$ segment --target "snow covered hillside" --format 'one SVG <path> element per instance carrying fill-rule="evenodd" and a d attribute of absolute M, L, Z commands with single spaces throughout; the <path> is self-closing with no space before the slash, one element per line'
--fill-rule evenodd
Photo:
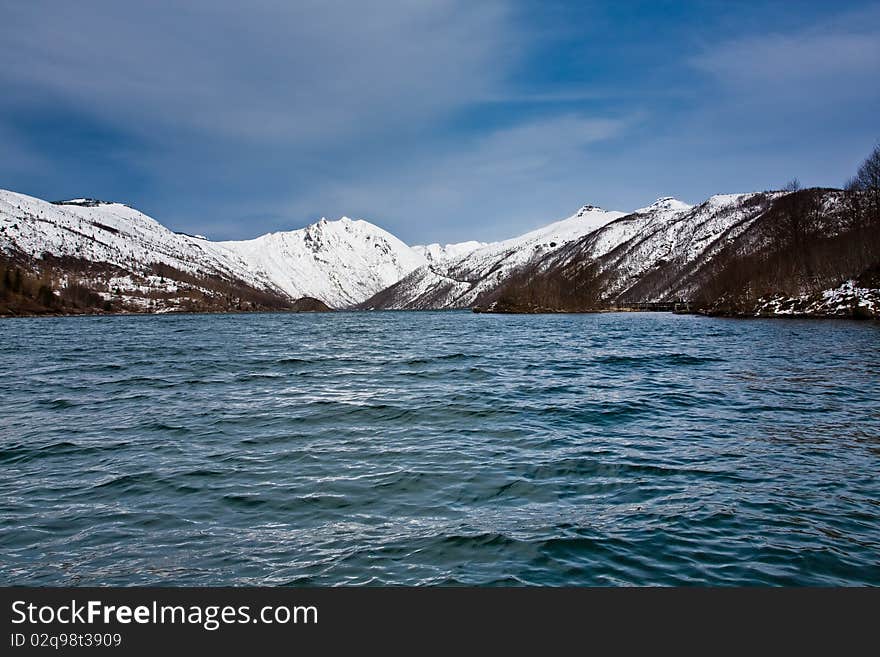
<path fill-rule="evenodd" d="M 271 288 L 271 282 L 232 253 L 217 249 L 205 240 L 173 232 L 139 211 L 122 204 L 83 199 L 52 203 L 11 191 L 0 191 L 0 248 L 8 252 L 15 251 L 33 258 L 40 258 L 45 254 L 105 263 L 125 269 L 143 270 L 153 263 L 162 263 L 186 272 L 217 275 L 241 280 L 254 286 Z"/>
<path fill-rule="evenodd" d="M 724 262 L 730 261 L 730 247 L 735 246 L 738 253 L 755 253 L 767 247 L 777 227 L 786 223 L 779 214 L 786 212 L 776 201 L 792 195 L 786 191 L 715 195 L 695 207 L 668 196 L 631 213 L 609 212 L 587 205 L 570 218 L 507 241 L 485 245 L 459 257 L 429 262 L 365 303 L 361 307 L 410 309 L 490 307 L 504 297 L 509 310 L 536 309 L 587 309 L 636 302 L 691 300 L 710 275 L 717 257 L 724 252 Z M 824 217 L 834 217 L 837 197 L 832 189 L 798 193 L 816 196 L 815 214 Z M 762 230 L 750 230 L 755 224 L 762 224 Z"/>
<path fill-rule="evenodd" d="M 762 193 L 716 195 L 699 205 L 692 207 L 676 199 L 664 198 L 588 236 L 542 264 L 542 271 L 565 271 L 570 274 L 580 268 L 591 267 L 590 276 L 597 281 L 599 299 L 610 302 L 625 301 L 658 301 L 669 298 L 689 298 L 688 275 L 696 271 L 766 211 L 775 195 Z"/>
<path fill-rule="evenodd" d="M 668 197 L 660 198 L 652 204 L 618 219 L 542 258 L 527 269 L 521 270 L 493 294 L 479 299 L 480 304 L 530 308 L 586 309 L 637 302 L 649 302 L 673 299 L 690 299 L 697 285 L 695 274 L 708 265 L 719 252 L 731 243 L 767 211 L 777 194 L 773 193 L 716 195 L 696 207 Z"/>
<path fill-rule="evenodd" d="M 397 283 L 364 303 L 364 308 L 415 309 L 468 307 L 505 282 L 512 273 L 617 219 L 624 216 L 624 212 L 608 211 L 587 204 L 572 216 L 514 238 L 481 246 L 456 257 L 429 260 L 428 264 L 414 271 Z"/>
<path fill-rule="evenodd" d="M 717 195 L 694 207 L 668 197 L 608 224 L 512 273 L 504 284 L 478 298 L 473 305 L 488 312 L 574 312 L 626 307 L 646 302 L 687 302 L 689 308 L 710 314 L 745 316 L 799 314 L 814 316 L 876 316 L 878 268 L 871 244 L 877 244 L 877 235 L 869 225 L 853 221 L 842 190 L 813 188 L 793 191 Z"/>
<path fill-rule="evenodd" d="M 100 264 L 99 271 L 92 270 L 81 282 L 109 299 L 120 300 L 125 307 L 140 306 L 151 309 L 184 309 L 192 306 L 171 299 L 199 294 L 202 301 L 220 296 L 239 297 L 230 290 L 211 290 L 200 282 L 204 278 L 218 279 L 291 301 L 305 297 L 317 299 L 334 308 L 351 307 L 393 288 L 397 301 L 380 307 L 406 308 L 464 306 L 505 280 L 507 275 L 624 215 L 586 205 L 573 216 L 512 239 L 488 244 L 475 241 L 410 247 L 391 234 L 367 222 L 344 217 L 336 221 L 321 220 L 302 229 L 268 234 L 249 240 L 214 242 L 201 237 L 172 232 L 155 220 L 123 204 L 83 199 L 52 203 L 13 192 L 0 192 L 0 248 L 4 253 L 43 262 L 52 257 L 60 272 L 72 262 Z M 185 282 L 181 273 L 194 278 Z"/>
<path fill-rule="evenodd" d="M 338 308 L 356 304 L 382 290 L 427 261 L 424 256 L 389 233 L 365 221 L 323 219 L 303 229 L 269 234 L 248 241 L 216 242 L 171 231 L 152 218 L 126 205 L 83 198 L 54 203 L 9 191 L 0 191 L 0 253 L 13 260 L 45 265 L 51 261 L 58 275 L 71 268 L 90 270 L 77 280 L 129 309 L 139 306 L 152 309 L 183 309 L 176 298 L 200 299 L 236 296 L 227 286 L 216 290 L 218 280 L 291 301 L 308 296 Z M 212 279 L 212 285 L 202 284 L 202 280 Z"/>
<path fill-rule="evenodd" d="M 261 273 L 292 298 L 313 297 L 323 301 L 332 307 L 341 308 L 357 304 L 391 285 L 426 261 L 422 255 L 391 234 L 363 220 L 354 220 L 344 217 L 336 221 L 321 220 L 303 229 L 269 234 L 247 241 L 218 242 L 217 246 L 230 252 L 247 262 L 253 271 Z"/>
<path fill-rule="evenodd" d="M 570 217 L 505 241 L 409 246 L 385 230 L 360 219 L 321 220 L 302 229 L 268 234 L 251 240 L 216 242 L 170 231 L 155 220 L 123 204 L 83 199 L 52 203 L 13 192 L 0 191 L 0 272 L 15 277 L 26 274 L 14 295 L 35 312 L 97 309 L 105 311 L 256 310 L 315 308 L 428 309 L 477 307 L 497 311 L 586 310 L 643 302 L 698 301 L 717 313 L 815 312 L 831 306 L 875 313 L 874 296 L 868 305 L 843 301 L 838 286 L 874 265 L 868 246 L 876 239 L 867 227 L 847 219 L 843 191 L 819 188 L 796 191 L 715 195 L 695 207 L 668 196 L 628 214 L 587 205 Z M 877 289 L 875 279 L 858 280 L 853 289 Z"/>
<path fill-rule="evenodd" d="M 480 248 L 487 246 L 487 243 L 472 240 L 464 242 L 442 245 L 438 243 L 434 243 L 426 245 L 416 245 L 411 248 L 422 255 L 426 262 L 431 263 L 439 263 L 464 256 Z"/>

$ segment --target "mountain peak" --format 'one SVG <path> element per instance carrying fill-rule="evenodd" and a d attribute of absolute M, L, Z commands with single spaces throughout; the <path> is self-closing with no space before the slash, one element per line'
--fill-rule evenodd
<path fill-rule="evenodd" d="M 359 221 L 344 215 L 336 219 L 329 219 L 323 216 L 320 219 L 309 226 L 307 228 L 311 226 L 328 226 L 338 224 L 344 225 L 353 224 Z"/>
<path fill-rule="evenodd" d="M 76 199 L 61 200 L 50 202 L 54 205 L 64 206 L 65 205 L 69 205 L 85 207 L 97 207 L 107 205 L 123 205 L 112 201 L 103 200 L 91 198 L 74 198 Z"/>
<path fill-rule="evenodd" d="M 589 204 L 588 204 L 581 207 L 575 215 L 579 217 L 591 212 L 606 212 L 603 208 Z"/>
<path fill-rule="evenodd" d="M 646 213 L 658 211 L 681 211 L 690 209 L 692 206 L 672 196 L 663 196 L 656 199 L 653 203 L 646 207 L 635 210 L 635 213 Z"/>

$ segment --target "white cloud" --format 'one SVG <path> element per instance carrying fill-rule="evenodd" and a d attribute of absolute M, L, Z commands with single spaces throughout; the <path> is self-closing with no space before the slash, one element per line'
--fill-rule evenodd
<path fill-rule="evenodd" d="M 711 75 L 720 86 L 736 94 L 742 103 L 795 104 L 802 111 L 811 107 L 843 102 L 858 97 L 877 97 L 880 86 L 876 82 L 880 77 L 880 11 L 872 10 L 842 16 L 835 20 L 791 33 L 773 32 L 720 42 L 692 60 L 692 64 L 698 69 Z"/>
<path fill-rule="evenodd" d="M 880 86 L 880 11 L 853 13 L 808 29 L 716 40 L 696 59 L 670 52 L 668 83 L 647 88 L 608 78 L 601 89 L 584 83 L 555 87 L 524 63 L 548 41 L 577 36 L 541 33 L 503 0 L 460 0 L 356 2 L 191 0 L 124 3 L 113 0 L 5 2 L 0 29 L 0 143 L 0 172 L 21 172 L 22 188 L 51 197 L 82 195 L 115 198 L 136 204 L 177 228 L 229 238 L 300 226 L 320 215 L 363 215 L 413 241 L 504 238 L 567 214 L 586 202 L 625 210 L 674 193 L 694 202 L 711 193 L 765 187 L 797 175 L 805 182 L 830 185 L 848 176 L 863 144 L 874 143 Z"/>
<path fill-rule="evenodd" d="M 367 216 L 409 240 L 452 241 L 467 239 L 503 239 L 572 213 L 582 204 L 595 201 L 599 189 L 593 177 L 601 165 L 590 148 L 623 135 L 638 120 L 637 116 L 613 118 L 568 114 L 539 119 L 496 130 L 440 154 L 426 155 L 398 167 L 390 177 L 387 169 L 354 180 L 326 181 L 290 203 L 285 212 L 291 216 L 302 216 L 315 207 L 326 208 L 330 215 Z M 372 209 L 381 207 L 391 210 L 383 217 L 371 216 Z M 484 220 L 477 226 L 466 219 L 481 214 Z"/>
<path fill-rule="evenodd" d="M 478 96 L 496 91 L 511 59 L 503 45 L 511 30 L 503 3 L 493 0 L 474 4 L 461 0 L 359 2 L 253 2 L 207 1 L 132 3 L 104 0 L 63 3 L 34 0 L 5 6 L 0 38 L 4 44 L 0 83 L 25 90 L 24 97 L 49 96 L 107 120 L 149 133 L 158 125 L 226 137 L 312 143 L 320 139 L 343 138 L 354 133 L 396 130 L 435 119 Z"/>

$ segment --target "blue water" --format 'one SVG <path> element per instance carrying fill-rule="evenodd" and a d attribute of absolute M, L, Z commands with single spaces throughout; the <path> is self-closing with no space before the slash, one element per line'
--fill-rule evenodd
<path fill-rule="evenodd" d="M 660 313 L 528 316 L 385 312 L 314 315 L 268 314 L 13 319 L 0 324 L 0 584 L 59 585 L 537 584 L 550 585 L 848 585 L 880 583 L 880 324 L 871 322 L 713 319 Z"/>

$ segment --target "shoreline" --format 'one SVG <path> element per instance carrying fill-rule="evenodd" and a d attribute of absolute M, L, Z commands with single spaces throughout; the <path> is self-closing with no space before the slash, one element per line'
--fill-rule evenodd
<path fill-rule="evenodd" d="M 195 311 L 191 310 L 179 311 L 151 312 L 142 312 L 124 311 L 116 312 L 98 311 L 94 312 L 36 313 L 8 314 L 0 314 L 0 321 L 10 319 L 41 318 L 65 318 L 88 317 L 125 317 L 199 315 L 238 315 L 261 314 L 326 314 L 330 312 L 340 312 L 335 310 L 327 311 L 299 310 L 286 309 L 261 309 L 257 310 L 215 310 Z"/>
<path fill-rule="evenodd" d="M 820 320 L 844 320 L 860 322 L 880 321 L 880 316 L 838 315 L 823 313 L 790 313 L 770 314 L 722 313 L 700 310 L 679 311 L 675 310 L 650 310 L 627 308 L 610 308 L 571 310 L 548 309 L 544 308 L 531 310 L 492 310 L 484 308 L 474 307 L 468 308 L 416 309 L 388 309 L 370 310 L 354 308 L 348 309 L 335 309 L 328 311 L 281 309 L 237 310 L 225 310 L 145 312 L 122 311 L 118 312 L 97 311 L 93 312 L 61 312 L 6 314 L 0 314 L 0 321 L 33 318 L 122 317 L 140 317 L 202 315 L 301 314 L 350 313 L 374 313 L 379 312 L 408 313 L 463 312 L 491 315 L 576 315 L 599 314 L 643 314 L 654 313 L 678 315 L 688 315 L 722 319 L 758 320 L 767 319 Z"/>

